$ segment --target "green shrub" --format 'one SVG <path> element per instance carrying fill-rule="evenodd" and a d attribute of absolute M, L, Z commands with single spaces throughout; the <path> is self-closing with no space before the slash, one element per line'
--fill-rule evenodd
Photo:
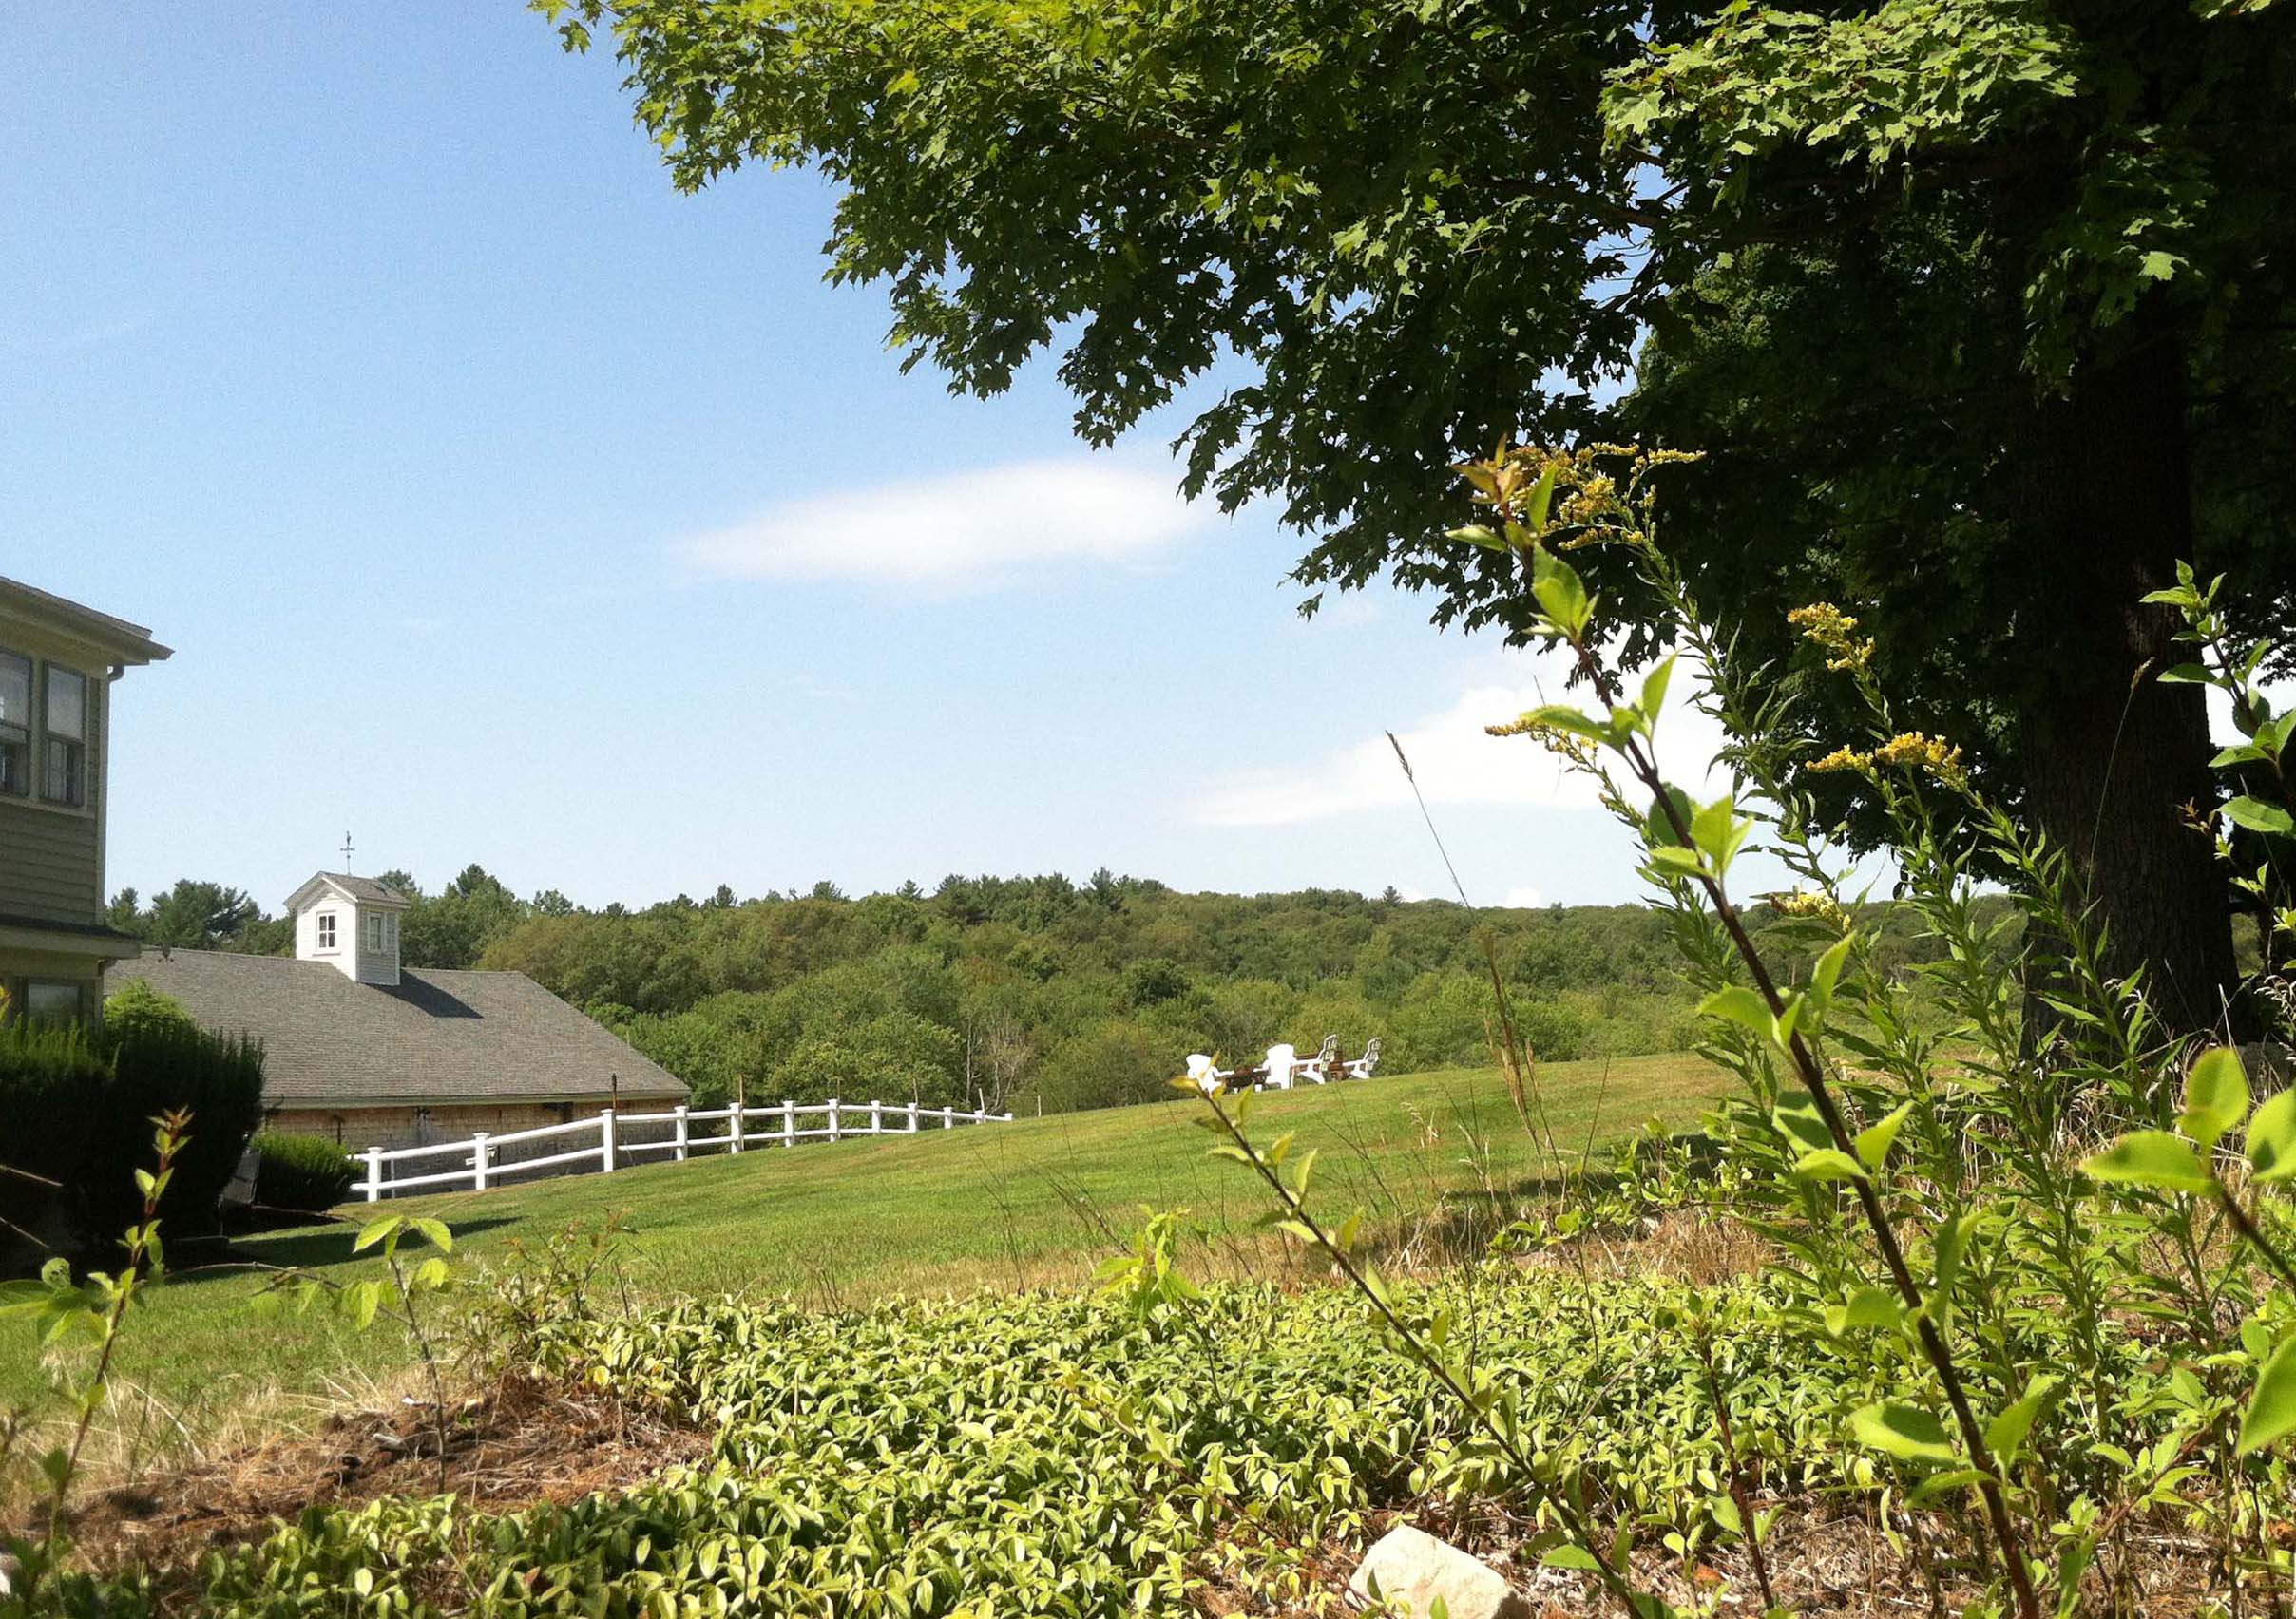
<path fill-rule="evenodd" d="M 179 1108 L 192 1114 L 191 1125 L 162 1210 L 172 1239 L 212 1233 L 220 1197 L 261 1115 L 263 1076 L 260 1045 L 240 1038 L 218 1037 L 164 1014 L 164 1008 L 142 1008 L 117 1025 L 93 1032 L 13 1023 L 0 1028 L 0 1161 L 40 1181 L 9 1176 L 10 1190 L 0 1193 L 13 1222 L 52 1243 L 60 1238 L 94 1250 L 108 1246 L 137 1215 L 141 1202 L 133 1171 L 148 1160 L 153 1118 Z"/>
<path fill-rule="evenodd" d="M 327 1137 L 304 1133 L 262 1132 L 254 1138 L 259 1156 L 257 1200 L 263 1208 L 320 1213 L 343 1202 L 358 1173 L 357 1165 L 342 1148 Z"/>
<path fill-rule="evenodd" d="M 157 1027 L 197 1029 L 197 1022 L 182 1001 L 154 988 L 146 980 L 128 980 L 104 1000 L 104 1024 L 106 1032 L 114 1040 Z"/>
<path fill-rule="evenodd" d="M 81 1027 L 17 1020 L 0 1024 L 0 1274 L 23 1267 L 24 1261 L 62 1235 L 60 1188 L 69 1168 L 68 1156 L 87 1097 L 101 1095 L 110 1083 L 110 1064 Z M 122 1180 L 132 1178 L 124 1164 Z"/>

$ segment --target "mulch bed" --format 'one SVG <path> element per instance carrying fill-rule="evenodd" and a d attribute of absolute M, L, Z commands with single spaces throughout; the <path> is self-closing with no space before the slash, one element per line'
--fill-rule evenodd
<path fill-rule="evenodd" d="M 443 1481 L 436 1422 L 428 1403 L 332 1415 L 312 1433 L 280 1435 L 226 1457 L 112 1489 L 89 1500 L 75 1513 L 71 1532 L 76 1557 L 97 1568 L 119 1568 L 137 1563 L 188 1571 L 209 1549 L 261 1540 L 279 1520 L 293 1520 L 310 1506 L 354 1505 L 386 1495 L 428 1495 L 450 1489 L 461 1500 L 488 1512 L 507 1512 L 635 1485 L 669 1467 L 707 1456 L 709 1434 L 650 1406 L 627 1402 L 584 1384 L 552 1385 L 517 1379 L 449 1406 Z"/>

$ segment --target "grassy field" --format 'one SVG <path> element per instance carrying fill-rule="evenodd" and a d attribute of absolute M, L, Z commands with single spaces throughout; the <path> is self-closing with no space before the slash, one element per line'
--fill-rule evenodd
<path fill-rule="evenodd" d="M 1253 1223 L 1269 1205 L 1241 1166 L 1206 1158 L 1199 1105 L 1176 1102 L 632 1170 L 388 1205 L 447 1219 L 466 1270 L 482 1266 L 516 1235 L 531 1240 L 619 1209 L 628 1217 L 622 1258 L 633 1287 L 645 1295 L 760 1291 L 832 1311 L 892 1295 L 959 1294 L 1079 1281 L 1121 1245 L 1145 1208 L 1188 1208 L 1200 1268 L 1274 1275 L 1287 1261 Z M 1317 1203 L 1339 1210 L 1360 1206 L 1397 1242 L 1437 1211 L 1499 1218 L 1535 1183 L 1540 1164 L 1495 1072 L 1465 1070 L 1262 1097 L 1253 1106 L 1255 1134 L 1296 1130 L 1299 1150 L 1318 1147 Z M 178 1271 L 133 1324 L 120 1364 L 124 1381 L 176 1432 L 215 1433 L 232 1417 L 390 1372 L 409 1352 L 393 1329 L 358 1336 L 325 1315 L 260 1317 L 247 1307 L 263 1280 L 253 1266 Z M 1672 1057 L 1553 1065 L 1541 1074 L 1549 1118 L 1567 1149 L 1629 1133 L 1654 1115 L 1674 1125 L 1692 1121 L 1720 1077 L 1693 1058 Z M 312 1267 L 342 1279 L 370 1273 L 348 1250 L 363 1206 L 345 1210 L 353 1223 L 273 1232 L 239 1244 L 258 1265 Z M 37 1397 L 45 1384 L 27 1333 L 0 1354 L 0 1408 Z"/>

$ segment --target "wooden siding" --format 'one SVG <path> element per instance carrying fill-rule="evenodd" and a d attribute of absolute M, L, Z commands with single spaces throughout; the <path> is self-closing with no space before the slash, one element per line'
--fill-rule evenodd
<path fill-rule="evenodd" d="M 103 920 L 101 830 L 93 813 L 67 813 L 0 800 L 0 914 L 77 924 L 93 924 Z"/>

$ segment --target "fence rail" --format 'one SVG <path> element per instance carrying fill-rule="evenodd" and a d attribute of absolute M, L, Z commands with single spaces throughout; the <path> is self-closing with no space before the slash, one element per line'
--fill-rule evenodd
<path fill-rule="evenodd" d="M 694 1109 L 682 1104 L 667 1113 L 637 1114 L 603 1108 L 596 1118 L 495 1134 L 481 1132 L 467 1139 L 392 1150 L 371 1147 L 357 1156 L 365 1174 L 354 1190 L 368 1202 L 409 1191 L 462 1185 L 483 1191 L 513 1175 L 585 1163 L 603 1173 L 659 1153 L 681 1163 L 693 1156 L 794 1146 L 802 1141 L 835 1141 L 861 1135 L 915 1134 L 919 1130 L 1011 1121 L 1012 1114 L 832 1099 L 825 1103 Z M 504 1148 L 584 1137 L 596 1142 L 535 1155 L 504 1157 Z M 393 1167 L 446 1158 L 451 1167 L 396 1174 Z M 696 1126 L 724 1125 L 720 1133 L 697 1133 Z M 822 1123 L 801 1127 L 805 1117 L 818 1117 Z"/>

